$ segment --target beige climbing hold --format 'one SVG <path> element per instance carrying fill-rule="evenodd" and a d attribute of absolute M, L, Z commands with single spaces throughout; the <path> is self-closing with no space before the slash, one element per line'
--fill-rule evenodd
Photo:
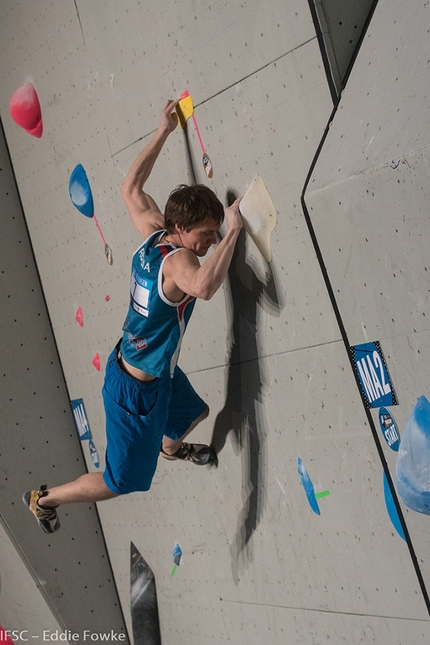
<path fill-rule="evenodd" d="M 257 175 L 247 190 L 240 203 L 240 210 L 244 223 L 244 227 L 267 262 L 271 262 L 272 258 L 272 253 L 270 241 L 271 231 L 275 228 L 276 222 L 276 211 L 266 187 L 261 177 Z"/>

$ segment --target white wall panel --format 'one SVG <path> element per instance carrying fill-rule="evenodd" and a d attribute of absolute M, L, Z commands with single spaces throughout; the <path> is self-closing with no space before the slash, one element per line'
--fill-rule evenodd
<path fill-rule="evenodd" d="M 39 629 L 44 615 L 47 631 L 52 623 L 52 617 L 42 603 L 45 598 L 62 629 L 77 631 L 82 627 L 96 633 L 109 617 L 112 626 L 118 633 L 123 630 L 123 623 L 114 581 L 95 506 L 87 504 L 66 508 L 62 514 L 63 539 L 43 533 L 21 501 L 22 493 L 47 483 L 51 486 L 76 478 L 86 472 L 84 457 L 74 424 L 70 403 L 30 242 L 2 130 L 0 140 L 0 191 L 2 207 L 2 235 L 0 239 L 0 269 L 1 335 L 0 356 L 1 374 L 0 405 L 2 429 L 0 452 L 0 515 L 9 535 L 1 543 L 0 572 L 4 591 L 0 599 L 2 627 L 15 630 L 29 629 L 28 640 L 40 638 Z M 24 565 L 18 566 L 11 580 L 8 575 L 12 561 L 24 559 L 35 580 L 29 584 Z M 33 621 L 30 610 L 35 604 L 36 584 L 44 594 L 39 597 L 41 619 Z M 18 584 L 22 587 L 22 606 L 15 595 Z M 17 621 L 20 609 L 23 620 Z M 24 612 L 28 601 L 29 613 Z"/>
<path fill-rule="evenodd" d="M 127 307 L 130 256 L 141 241 L 129 222 L 119 195 L 119 186 L 131 163 L 154 131 L 163 102 L 187 88 L 195 101 L 197 122 L 215 170 L 212 182 L 204 176 L 198 140 L 190 122 L 189 140 L 196 179 L 212 187 L 224 203 L 228 190 L 241 195 L 257 173 L 262 176 L 277 210 L 278 224 L 272 236 L 274 259 L 269 271 L 250 240 L 241 239 L 225 285 L 212 301 L 198 303 L 183 346 L 181 365 L 211 408 L 211 415 L 195 433 L 196 441 L 214 441 L 220 451 L 218 468 L 199 468 L 161 461 L 151 490 L 97 505 L 128 628 L 130 541 L 134 543 L 156 575 L 163 643 L 287 642 L 333 643 L 392 642 L 425 643 L 430 631 L 427 612 L 407 546 L 395 532 L 386 511 L 382 487 L 382 468 L 303 214 L 299 195 L 333 105 L 306 1 L 197 4 L 188 0 L 174 3 L 60 1 L 32 4 L 8 1 L 1 28 L 3 58 L 1 71 L 0 102 L 2 117 L 65 375 L 72 398 L 83 397 L 102 462 L 104 455 L 104 417 L 100 394 L 103 376 L 90 363 L 97 351 L 103 365 L 119 334 Z M 334 217 L 329 185 L 361 171 L 359 182 L 373 182 L 373 168 L 392 176 L 381 135 L 367 138 L 361 107 L 345 120 L 311 186 L 310 205 L 317 213 L 324 256 L 341 294 L 346 321 L 360 319 L 353 335 L 362 340 L 363 324 L 391 328 L 386 316 L 363 318 L 359 275 L 360 249 L 368 245 L 376 256 L 375 266 L 361 262 L 372 277 L 378 270 L 378 241 L 351 243 L 353 222 Z M 192 180 L 183 133 L 178 130 L 169 138 L 146 187 L 162 208 L 173 186 Z M 395 54 L 387 54 L 383 8 L 377 34 L 379 71 L 374 78 L 374 41 L 364 41 L 365 62 L 357 75 L 358 87 L 347 102 L 367 101 L 373 114 L 390 105 L 375 92 Z M 33 81 L 41 100 L 45 129 L 42 140 L 32 139 L 9 119 L 8 104 L 12 92 L 27 79 Z M 114 254 L 114 266 L 108 266 L 96 226 L 73 208 L 68 195 L 69 175 L 78 162 L 84 165 L 93 191 L 96 215 Z M 329 490 L 331 495 L 320 500 L 321 516 L 312 512 L 296 469 L 301 457 L 318 491 Z M 427 329 L 423 323 L 411 340 L 410 371 Z M 172 549 L 177 540 L 183 551 L 183 561 L 172 578 Z M 426 540 L 423 526 L 413 522 L 414 541 Z M 359 187 L 364 201 L 377 203 L 365 183 Z M 391 357 L 397 335 L 386 334 L 386 351 Z M 84 327 L 73 319 L 78 306 L 83 309 Z M 406 382 L 413 398 L 414 377 L 410 374 Z M 407 129 L 415 121 L 405 118 L 400 124 Z M 372 288 L 373 302 L 381 302 L 376 289 Z M 344 144 L 348 136 L 357 137 L 349 147 Z M 377 124 L 388 128 L 386 117 Z"/>
<path fill-rule="evenodd" d="M 377 340 L 381 342 L 399 404 L 391 410 L 402 434 L 418 396 L 429 396 L 428 281 L 428 166 L 429 118 L 427 80 L 428 65 L 427 44 L 430 16 L 428 4 L 405 9 L 404 4 L 380 2 L 351 77 L 333 121 L 309 184 L 306 201 L 350 345 Z M 412 543 L 417 555 L 419 568 L 428 586 L 430 572 L 425 537 L 429 518 L 408 509 L 402 504 Z M 380 434 L 390 473 L 395 477 L 396 456 L 386 445 Z M 376 409 L 372 418 L 379 434 Z"/>

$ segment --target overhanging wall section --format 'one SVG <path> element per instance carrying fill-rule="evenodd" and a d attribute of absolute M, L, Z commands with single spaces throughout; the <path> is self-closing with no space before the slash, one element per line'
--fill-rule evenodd
<path fill-rule="evenodd" d="M 309 183 L 305 200 L 350 346 L 380 340 L 399 403 L 390 409 L 402 434 L 415 403 L 420 395 L 430 396 L 428 367 L 430 357 L 428 251 L 429 230 L 428 207 L 430 202 L 429 171 L 430 116 L 428 94 L 428 33 L 430 25 L 430 9 L 428 3 L 412 6 L 380 0 Z M 424 595 L 430 583 L 430 563 L 427 547 L 429 517 L 410 510 L 402 503 L 403 513 L 417 559 L 416 566 L 418 574 L 423 576 Z M 380 445 L 390 473 L 395 481 L 396 452 L 391 451 L 380 432 L 377 408 L 371 410 L 377 441 Z"/>
<path fill-rule="evenodd" d="M 362 0 L 358 2 L 354 0 L 309 0 L 311 10 L 314 16 L 316 28 L 319 38 L 323 58 L 325 62 L 328 81 L 331 88 L 333 99 L 340 95 L 346 79 L 347 73 L 358 49 L 363 32 L 373 10 L 376 0 Z"/>
<path fill-rule="evenodd" d="M 17 545 L 60 626 L 82 635 L 82 628 L 103 633 L 108 625 L 118 632 L 124 631 L 122 615 L 95 505 L 85 504 L 64 508 L 61 519 L 63 529 L 52 535 L 44 534 L 20 499 L 24 491 L 47 483 L 50 487 L 75 478 L 86 472 L 82 451 L 74 423 L 69 399 L 23 215 L 5 140 L 1 129 L 0 146 L 0 198 L 2 209 L 2 233 L 0 237 L 1 370 L 0 406 L 2 421 L 2 434 L 0 456 L 0 513 L 12 539 Z M 24 622 L 5 626 L 10 629 L 24 629 Z M 25 607 L 26 587 L 22 584 L 22 606 Z M 8 616 L 2 611 L 2 622 L 6 623 Z M 31 598 L 35 589 L 28 589 Z M 7 589 L 7 579 L 2 582 Z"/>

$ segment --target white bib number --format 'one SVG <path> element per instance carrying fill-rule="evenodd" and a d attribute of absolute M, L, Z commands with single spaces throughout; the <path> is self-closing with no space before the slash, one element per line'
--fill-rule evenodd
<path fill-rule="evenodd" d="M 134 270 L 131 277 L 131 305 L 136 312 L 147 317 L 149 315 L 150 301 L 150 297 L 153 281 L 140 277 Z"/>

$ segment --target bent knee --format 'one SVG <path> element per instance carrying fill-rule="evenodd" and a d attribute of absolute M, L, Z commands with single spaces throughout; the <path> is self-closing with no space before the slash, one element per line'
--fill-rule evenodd
<path fill-rule="evenodd" d="M 210 412 L 210 410 L 208 406 L 207 405 L 205 409 L 203 412 L 198 418 L 196 421 L 198 422 L 202 421 L 208 417 Z"/>

